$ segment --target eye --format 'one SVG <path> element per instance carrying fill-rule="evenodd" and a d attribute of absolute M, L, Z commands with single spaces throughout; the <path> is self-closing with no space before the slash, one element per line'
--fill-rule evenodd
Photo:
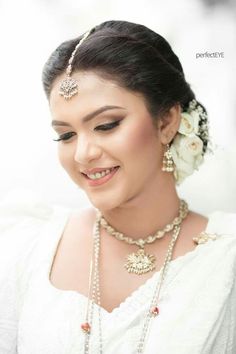
<path fill-rule="evenodd" d="M 117 120 L 119 121 L 116 121 L 109 123 L 97 126 L 94 130 L 98 130 L 105 131 L 110 130 L 119 125 L 121 120 Z M 53 141 L 57 141 L 58 142 L 62 140 L 63 141 L 68 140 L 76 133 L 71 132 L 67 132 L 67 133 L 60 135 L 58 139 L 53 139 Z"/>
<path fill-rule="evenodd" d="M 104 131 L 112 129 L 120 124 L 120 120 L 119 120 L 117 121 L 116 121 L 109 123 L 97 126 L 95 129 L 96 130 L 100 130 Z"/>
<path fill-rule="evenodd" d="M 53 141 L 57 141 L 66 140 L 70 139 L 75 133 L 71 132 L 70 132 L 60 135 L 58 139 L 53 139 Z"/>

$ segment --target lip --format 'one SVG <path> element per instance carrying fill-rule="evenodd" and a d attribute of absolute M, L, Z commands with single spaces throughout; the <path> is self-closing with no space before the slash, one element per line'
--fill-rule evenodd
<path fill-rule="evenodd" d="M 110 169 L 118 166 L 113 166 L 109 167 L 99 168 L 88 169 L 80 172 L 87 175 L 90 174 L 95 174 L 96 172 L 107 171 L 105 170 Z"/>
<path fill-rule="evenodd" d="M 121 167 L 117 166 L 112 172 L 99 179 L 95 180 L 90 179 L 87 175 L 83 174 L 83 175 L 87 182 L 89 186 L 98 186 L 103 184 L 110 180 L 116 173 L 119 169 Z"/>

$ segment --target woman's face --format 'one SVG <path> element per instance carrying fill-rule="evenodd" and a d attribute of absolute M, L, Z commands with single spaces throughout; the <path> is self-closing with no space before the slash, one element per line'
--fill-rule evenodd
<path fill-rule="evenodd" d="M 79 93 L 68 101 L 58 94 L 60 83 L 64 76 L 57 79 L 53 86 L 50 97 L 50 108 L 52 115 L 52 125 L 57 133 L 56 137 L 66 138 L 58 142 L 59 161 L 71 178 L 80 188 L 84 190 L 92 204 L 100 210 L 106 210 L 121 206 L 125 206 L 142 200 L 141 195 L 145 196 L 145 189 L 164 177 L 161 170 L 163 155 L 163 146 L 160 141 L 159 132 L 153 125 L 151 117 L 148 112 L 142 95 L 131 92 L 110 81 L 105 80 L 93 72 L 77 72 L 72 74 L 78 81 Z M 120 167 L 100 179 L 95 180 L 83 174 L 87 170 L 99 168 L 106 170 L 116 166 Z"/>

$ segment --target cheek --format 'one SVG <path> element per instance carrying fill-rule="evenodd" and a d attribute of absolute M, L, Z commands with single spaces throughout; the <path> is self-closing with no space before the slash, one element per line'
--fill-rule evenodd
<path fill-rule="evenodd" d="M 119 158 L 123 161 L 125 169 L 132 174 L 139 174 L 139 176 L 144 176 L 149 175 L 154 173 L 160 169 L 162 163 L 161 146 L 160 140 L 156 131 L 151 122 L 149 121 L 150 117 L 147 117 L 147 121 L 143 120 L 137 124 L 137 121 L 130 125 L 125 127 L 126 129 L 122 130 L 122 134 L 119 135 L 119 144 L 115 145 L 119 147 Z"/>
<path fill-rule="evenodd" d="M 143 127 L 139 127 L 139 130 L 138 128 L 133 132 L 132 137 L 131 146 L 132 146 L 136 149 L 144 150 L 149 147 L 151 147 L 151 145 L 153 137 L 151 131 L 148 129 L 144 129 Z"/>
<path fill-rule="evenodd" d="M 59 161 L 62 167 L 66 170 L 70 170 L 73 165 L 73 155 L 71 149 L 69 147 L 65 147 L 61 145 L 59 145 L 58 148 L 58 155 Z"/>
<path fill-rule="evenodd" d="M 131 125 L 129 128 L 123 130 L 125 131 L 120 134 L 119 141 L 119 146 L 122 146 L 121 150 L 127 154 L 130 155 L 135 155 L 139 154 L 139 156 L 150 152 L 154 150 L 157 143 L 157 141 L 154 136 L 153 128 L 146 124 L 145 125 L 140 123 L 140 124 Z"/>

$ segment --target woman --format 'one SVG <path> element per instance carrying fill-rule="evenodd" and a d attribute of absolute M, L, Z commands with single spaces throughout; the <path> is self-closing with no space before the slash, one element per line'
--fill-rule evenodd
<path fill-rule="evenodd" d="M 52 53 L 43 70 L 43 83 L 52 116 L 52 125 L 57 135 L 59 161 L 70 177 L 87 195 L 92 204 L 90 208 L 72 212 L 66 208 L 38 205 L 28 206 L 28 214 L 21 220 L 21 212 L 5 212 L 1 252 L 4 261 L 1 279 L 1 295 L 0 352 L 25 354 L 80 353 L 134 354 L 138 353 L 185 354 L 236 353 L 236 279 L 236 214 L 217 211 L 205 216 L 188 209 L 188 204 L 179 198 L 176 187 L 202 163 L 204 154 L 209 150 L 208 120 L 206 110 L 197 100 L 185 78 L 181 64 L 164 38 L 144 26 L 123 21 L 107 21 L 97 26 L 80 37 L 63 43 Z"/>

